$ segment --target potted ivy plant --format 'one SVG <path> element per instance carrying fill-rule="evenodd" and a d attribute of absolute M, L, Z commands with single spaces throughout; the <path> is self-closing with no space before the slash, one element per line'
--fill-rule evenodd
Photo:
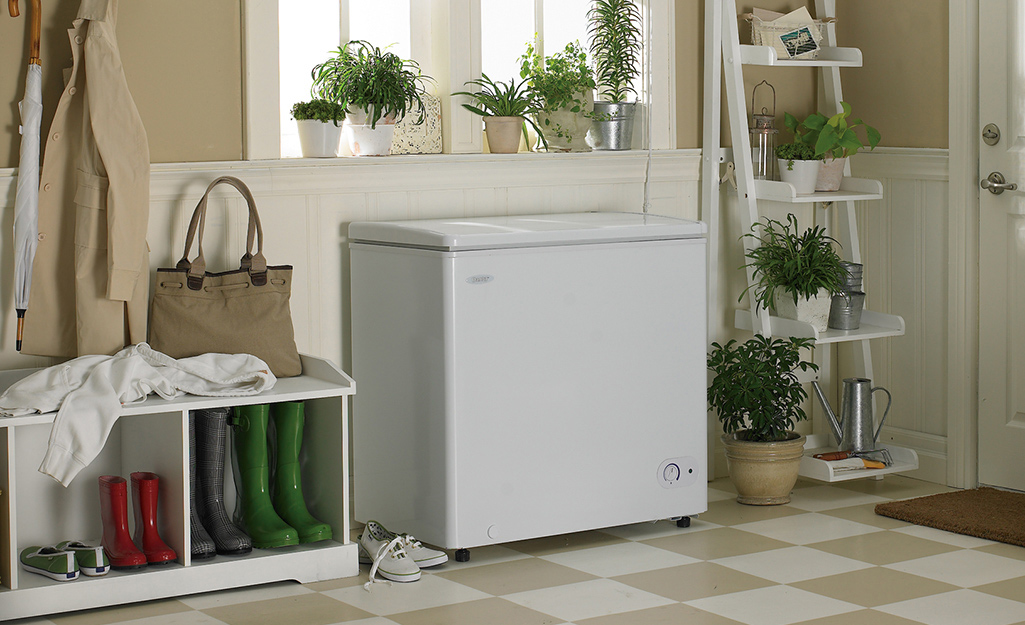
<path fill-rule="evenodd" d="M 827 330 L 829 312 L 833 296 L 842 293 L 848 273 L 842 259 L 832 246 L 838 242 L 826 234 L 824 227 L 816 226 L 800 232 L 796 218 L 792 213 L 787 216 L 787 223 L 767 218 L 761 223 L 752 226 L 752 230 L 760 229 L 760 233 L 747 233 L 741 238 L 750 237 L 759 243 L 744 255 L 751 261 L 743 266 L 752 268 L 755 282 L 742 292 L 741 298 L 753 288 L 755 308 L 771 309 L 780 317 L 806 322 L 819 332 Z"/>
<path fill-rule="evenodd" d="M 345 115 L 345 109 L 335 102 L 319 99 L 315 99 L 307 102 L 296 102 L 291 109 L 291 116 L 297 123 L 300 142 L 303 156 L 307 158 L 320 157 L 336 157 L 338 151 L 341 133 L 341 122 Z"/>
<path fill-rule="evenodd" d="M 483 117 L 490 153 L 517 153 L 521 136 L 527 141 L 526 124 L 530 124 L 543 144 L 548 147 L 543 133 L 532 118 L 538 113 L 539 108 L 535 94 L 525 80 L 517 83 L 514 77 L 507 83 L 491 80 L 486 74 L 482 74 L 482 78 L 469 81 L 463 84 L 478 86 L 479 92 L 456 92 L 452 95 L 468 96 L 473 102 L 461 104 L 465 109 Z"/>
<path fill-rule="evenodd" d="M 785 113 L 785 122 L 788 128 L 795 132 L 795 142 L 778 145 L 775 149 L 781 180 L 794 186 L 797 195 L 808 195 L 814 193 L 822 159 L 815 156 L 813 147 L 799 141 L 796 137 L 797 120 L 791 114 Z"/>
<path fill-rule="evenodd" d="M 808 398 L 796 372 L 819 369 L 814 363 L 802 360 L 800 350 L 813 346 L 811 338 L 770 338 L 757 334 L 742 344 L 732 339 L 724 345 L 714 342 L 707 358 L 707 367 L 714 375 L 707 394 L 709 406 L 715 411 L 724 429 L 723 441 L 731 480 L 736 487 L 738 503 L 754 505 L 771 505 L 788 503 L 798 475 L 805 437 L 793 431 L 797 422 L 808 419 L 801 405 Z"/>
<path fill-rule="evenodd" d="M 362 40 L 352 40 L 338 48 L 332 57 L 312 70 L 313 83 L 312 92 L 314 96 L 337 103 L 346 110 L 345 133 L 353 155 L 389 155 L 395 122 L 411 113 L 418 115 L 417 125 L 424 121 L 424 106 L 422 97 L 425 93 L 425 84 L 433 79 L 423 73 L 415 61 L 407 60 Z"/>
<path fill-rule="evenodd" d="M 539 109 L 535 120 L 547 139 L 546 149 L 558 151 L 590 151 L 584 139 L 591 123 L 595 82 L 584 51 L 579 42 L 570 42 L 562 51 L 546 57 L 539 55 L 532 44 L 528 42 L 526 51 L 520 58 L 520 77 L 526 80 L 538 98 Z"/>
<path fill-rule="evenodd" d="M 810 115 L 800 124 L 795 136 L 800 142 L 813 147 L 816 156 L 824 157 L 815 191 L 836 191 L 840 188 L 846 159 L 867 146 L 872 150 L 880 143 L 881 135 L 877 129 L 866 124 L 860 118 L 851 118 L 852 106 L 845 102 L 841 102 L 842 111 L 830 117 L 817 112 Z M 862 129 L 865 136 L 865 142 L 858 135 L 857 129 Z"/>
<path fill-rule="evenodd" d="M 593 107 L 594 115 L 588 139 L 592 148 L 598 150 L 630 150 L 637 103 L 626 101 L 628 96 L 637 94 L 632 84 L 639 74 L 639 61 L 642 49 L 641 11 L 634 0 L 595 0 L 588 12 L 590 53 L 594 63 L 598 98 Z"/>

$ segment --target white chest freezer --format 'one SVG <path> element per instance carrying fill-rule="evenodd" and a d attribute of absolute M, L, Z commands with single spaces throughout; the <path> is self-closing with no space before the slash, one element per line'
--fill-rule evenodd
<path fill-rule="evenodd" d="M 444 548 L 463 548 L 700 513 L 706 510 L 706 348 L 705 229 L 703 223 L 644 214 L 595 213 L 490 218 L 351 223 L 349 231 L 351 258 L 352 368 L 360 389 L 354 399 L 353 430 L 355 515 Z"/>

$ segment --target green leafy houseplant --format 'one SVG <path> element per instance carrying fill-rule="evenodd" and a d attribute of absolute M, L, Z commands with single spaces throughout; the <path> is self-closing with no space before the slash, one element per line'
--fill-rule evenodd
<path fill-rule="evenodd" d="M 634 0 L 595 0 L 588 12 L 590 48 L 600 95 L 609 101 L 617 103 L 625 101 L 628 94 L 637 94 L 631 83 L 638 76 L 639 59 L 642 49 L 641 12 Z"/>
<path fill-rule="evenodd" d="M 551 120 L 551 115 L 560 110 L 564 110 L 590 118 L 592 114 L 588 109 L 588 101 L 596 85 L 584 51 L 579 42 L 571 42 L 561 51 L 546 57 L 539 55 L 532 44 L 528 42 L 526 51 L 520 58 L 520 77 L 526 80 L 538 99 L 539 109 L 537 115 L 538 121 L 546 130 L 550 128 L 558 138 L 573 139 L 573 131 Z"/>
<path fill-rule="evenodd" d="M 548 147 L 543 133 L 532 117 L 537 115 L 540 109 L 537 96 L 526 80 L 517 83 L 514 77 L 507 83 L 490 79 L 486 74 L 482 74 L 482 78 L 469 81 L 463 84 L 477 86 L 480 90 L 476 92 L 455 92 L 451 95 L 469 96 L 473 103 L 462 103 L 463 108 L 483 117 L 522 117 L 537 133 L 543 144 Z M 526 130 L 524 126 L 523 133 L 526 139 Z"/>
<path fill-rule="evenodd" d="M 291 115 L 294 120 L 299 121 L 313 120 L 327 123 L 332 122 L 337 126 L 339 121 L 344 118 L 345 112 L 344 108 L 335 102 L 319 99 L 315 99 L 307 102 L 298 102 L 294 104 L 291 110 Z"/>
<path fill-rule="evenodd" d="M 833 295 L 841 292 L 848 272 L 841 266 L 842 259 L 832 247 L 836 240 L 826 235 L 824 227 L 816 226 L 799 233 L 796 216 L 788 214 L 786 224 L 766 217 L 764 224 L 755 224 L 752 229 L 761 228 L 761 234 L 747 233 L 742 237 L 749 237 L 759 242 L 759 246 L 744 254 L 751 261 L 742 267 L 752 267 L 757 282 L 745 289 L 740 299 L 754 286 L 756 306 L 766 309 L 772 308 L 776 293 L 779 289 L 792 296 L 796 304 L 799 298 L 811 299 L 823 288 Z"/>
<path fill-rule="evenodd" d="M 870 150 L 877 146 L 882 138 L 878 130 L 866 124 L 860 118 L 851 118 L 852 107 L 847 103 L 841 101 L 842 111 L 830 117 L 817 112 L 810 115 L 801 123 L 792 115 L 786 112 L 784 120 L 785 126 L 794 133 L 796 143 L 802 143 L 813 148 L 816 157 L 831 156 L 838 159 L 848 157 L 856 153 L 860 149 L 865 148 L 867 143 Z M 856 132 L 859 128 L 863 129 L 866 141 L 863 142 Z"/>
<path fill-rule="evenodd" d="M 359 110 L 366 111 L 371 127 L 387 115 L 401 120 L 410 108 L 419 114 L 416 124 L 422 123 L 424 119 L 424 108 L 422 98 L 425 92 L 425 82 L 433 80 L 428 76 L 424 75 L 416 61 L 402 59 L 394 53 L 385 51 L 365 41 L 355 39 L 338 48 L 330 59 L 312 69 L 313 85 L 311 91 L 314 97 L 334 102 L 348 111 Z"/>
<path fill-rule="evenodd" d="M 708 404 L 716 412 L 726 434 L 737 433 L 737 439 L 760 442 L 788 440 L 796 423 L 808 418 L 801 406 L 807 395 L 796 375 L 797 368 L 803 371 L 819 369 L 814 363 L 801 360 L 800 349 L 812 347 L 814 340 L 809 338 L 768 338 L 758 334 L 741 344 L 732 339 L 724 346 L 715 342 L 707 358 L 707 367 L 715 374 L 708 391 Z"/>

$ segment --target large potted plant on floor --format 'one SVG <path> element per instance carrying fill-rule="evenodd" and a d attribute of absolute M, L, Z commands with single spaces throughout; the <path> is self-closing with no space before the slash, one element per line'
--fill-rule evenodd
<path fill-rule="evenodd" d="M 800 142 L 814 147 L 815 156 L 824 158 L 816 185 L 816 191 L 836 191 L 840 188 L 846 159 L 867 146 L 872 150 L 881 140 L 881 135 L 878 130 L 866 124 L 860 118 L 851 118 L 852 107 L 847 102 L 841 102 L 842 111 L 830 117 L 817 112 L 810 115 L 799 125 L 799 132 L 795 132 L 795 139 L 800 136 Z M 865 141 L 860 138 L 857 132 L 859 128 L 864 129 Z"/>
<path fill-rule="evenodd" d="M 546 149 L 550 151 L 590 151 L 585 138 L 591 122 L 595 82 L 584 51 L 578 42 L 570 42 L 563 51 L 543 58 L 536 51 L 533 45 L 528 43 L 526 52 L 520 58 L 521 65 L 520 76 L 526 80 L 538 98 L 539 110 L 535 121 L 543 131 L 547 141 Z"/>
<path fill-rule="evenodd" d="M 594 115 L 588 137 L 588 143 L 594 150 L 630 150 L 637 102 L 626 102 L 628 96 L 636 93 L 632 83 L 639 74 L 639 62 L 642 49 L 641 12 L 634 0 L 595 0 L 588 13 L 590 53 L 594 63 L 598 97 L 593 106 Z"/>
<path fill-rule="evenodd" d="M 341 123 L 345 115 L 345 109 L 335 102 L 319 99 L 315 99 L 307 102 L 299 102 L 294 104 L 291 110 L 291 115 L 297 123 L 300 142 L 303 156 L 307 158 L 320 157 L 337 157 L 341 133 Z"/>
<path fill-rule="evenodd" d="M 798 379 L 796 371 L 818 370 L 816 364 L 801 359 L 800 350 L 812 346 L 814 340 L 806 338 L 770 338 L 757 334 L 742 344 L 732 339 L 724 345 L 713 343 L 706 364 L 715 376 L 708 390 L 708 403 L 716 413 L 724 429 L 723 441 L 731 480 L 737 489 L 739 503 L 754 505 L 771 505 L 788 503 L 798 475 L 805 437 L 793 431 L 796 423 L 808 418 L 801 405 L 808 396 Z"/>
<path fill-rule="evenodd" d="M 486 74 L 482 74 L 482 78 L 469 81 L 465 85 L 476 85 L 480 91 L 472 92 L 455 92 L 451 95 L 469 96 L 473 103 L 462 103 L 463 108 L 483 117 L 490 153 L 514 153 L 518 151 L 521 136 L 527 141 L 526 123 L 534 129 L 543 145 L 547 146 L 544 135 L 533 119 L 539 111 L 536 95 L 525 80 L 518 84 L 514 78 L 507 83 L 493 81 Z"/>
<path fill-rule="evenodd" d="M 799 232 L 797 218 L 792 213 L 787 215 L 787 223 L 767 218 L 751 227 L 755 232 L 745 234 L 743 238 L 751 238 L 758 242 L 758 246 L 744 254 L 750 261 L 744 267 L 751 267 L 756 281 L 742 292 L 740 298 L 753 289 L 753 304 L 756 308 L 771 309 L 780 317 L 806 322 L 819 332 L 827 330 L 829 311 L 833 296 L 842 293 L 848 274 L 842 259 L 833 247 L 837 240 L 827 235 L 823 227 L 817 226 Z"/>
<path fill-rule="evenodd" d="M 329 60 L 314 67 L 312 71 L 313 82 L 312 93 L 318 98 L 333 101 L 346 109 L 345 134 L 353 155 L 387 155 L 390 150 L 394 123 L 408 113 L 418 115 L 417 123 L 422 123 L 424 116 L 423 96 L 426 82 L 432 79 L 423 74 L 415 61 L 404 59 L 362 40 L 353 40 L 340 47 Z"/>

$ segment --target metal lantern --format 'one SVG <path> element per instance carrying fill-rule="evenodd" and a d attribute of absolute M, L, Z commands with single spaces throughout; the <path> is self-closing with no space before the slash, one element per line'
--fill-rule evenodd
<path fill-rule="evenodd" d="M 752 162 L 755 179 L 776 180 L 776 164 L 777 160 L 774 152 L 777 135 L 779 131 L 774 126 L 775 118 L 776 100 L 774 87 L 763 79 L 752 91 L 752 125 L 749 131 L 752 151 Z M 772 109 L 770 114 L 764 105 L 759 114 L 754 113 L 757 89 L 763 85 L 768 86 L 772 93 Z"/>

